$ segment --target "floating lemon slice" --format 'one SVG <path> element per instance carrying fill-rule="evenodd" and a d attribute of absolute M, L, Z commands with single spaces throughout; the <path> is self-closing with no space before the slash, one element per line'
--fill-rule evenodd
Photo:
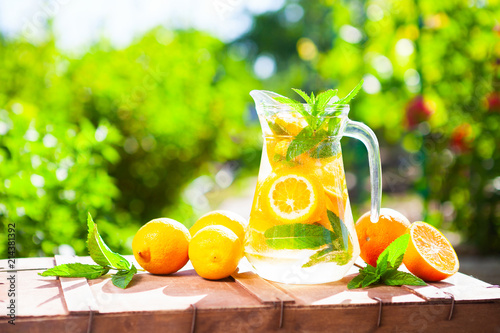
<path fill-rule="evenodd" d="M 325 208 L 325 196 L 323 188 L 319 182 L 315 178 L 299 173 L 289 169 L 283 169 L 272 175 L 265 181 L 262 190 L 265 211 L 271 217 L 283 223 L 295 223 L 312 222 L 317 221 L 320 216 L 321 210 Z"/>

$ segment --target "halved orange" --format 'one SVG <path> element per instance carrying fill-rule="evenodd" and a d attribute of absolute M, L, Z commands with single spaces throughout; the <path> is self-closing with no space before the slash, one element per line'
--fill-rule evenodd
<path fill-rule="evenodd" d="M 262 187 L 261 198 L 263 202 L 264 213 L 271 218 L 283 223 L 312 223 L 320 218 L 321 211 L 325 209 L 325 194 L 322 186 L 314 176 L 306 175 L 298 170 L 284 168 L 278 170 L 267 178 Z"/>
<path fill-rule="evenodd" d="M 410 272 L 426 281 L 440 281 L 456 273 L 459 268 L 459 261 L 453 247 L 445 236 L 436 228 L 424 222 L 415 222 L 406 230 L 410 235 L 410 241 L 404 257 L 403 262 Z"/>

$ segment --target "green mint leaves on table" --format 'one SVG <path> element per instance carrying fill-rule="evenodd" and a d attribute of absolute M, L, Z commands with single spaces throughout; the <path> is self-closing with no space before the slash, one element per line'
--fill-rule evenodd
<path fill-rule="evenodd" d="M 307 224 L 297 223 L 278 225 L 272 227 L 266 230 L 264 234 L 266 240 L 266 244 L 273 249 L 316 249 L 326 246 L 325 248 L 319 250 L 309 258 L 309 261 L 302 266 L 309 267 L 324 262 L 335 262 L 340 265 L 346 265 L 352 257 L 352 254 L 346 251 L 348 247 L 348 231 L 345 225 L 341 219 L 331 211 L 327 210 L 327 214 L 333 231 L 330 230 L 319 224 Z"/>
<path fill-rule="evenodd" d="M 112 283 L 116 286 L 120 288 L 125 289 L 131 281 L 133 277 L 137 272 L 136 266 L 132 265 L 131 264 L 131 268 L 127 270 L 118 270 L 118 272 L 117 273 L 112 275 Z"/>
<path fill-rule="evenodd" d="M 88 232 L 88 237 L 87 244 L 89 253 L 94 262 L 99 265 L 95 265 L 76 263 L 59 265 L 38 274 L 44 276 L 75 277 L 83 277 L 89 279 L 95 279 L 103 275 L 107 274 L 110 269 L 117 270 L 117 273 L 112 275 L 112 283 L 116 286 L 123 289 L 127 287 L 133 277 L 137 272 L 136 267 L 121 255 L 110 250 L 103 240 L 98 232 L 97 226 L 89 213 L 87 218 Z"/>
<path fill-rule="evenodd" d="M 90 279 L 95 279 L 109 272 L 109 268 L 98 265 L 93 265 L 77 263 L 71 263 L 69 264 L 64 264 L 56 266 L 41 273 L 38 275 L 45 276 L 73 277 L 78 277 Z"/>
<path fill-rule="evenodd" d="M 348 283 L 348 289 L 363 288 L 373 284 L 381 283 L 387 285 L 395 286 L 408 285 L 427 285 L 424 281 L 417 277 L 409 273 L 398 271 L 398 267 L 401 265 L 410 237 L 408 234 L 404 234 L 395 240 L 382 252 L 377 260 L 377 265 L 374 267 L 368 264 L 365 268 L 359 270 L 359 274 Z"/>
<path fill-rule="evenodd" d="M 107 245 L 105 244 L 97 230 L 97 227 L 89 212 L 87 220 L 88 230 L 88 235 L 87 244 L 90 256 L 96 263 L 104 267 L 111 267 L 115 269 L 122 270 L 127 270 L 131 269 L 131 264 L 121 255 L 111 251 Z"/>
<path fill-rule="evenodd" d="M 327 109 L 327 106 L 331 106 L 347 104 L 357 95 L 363 84 L 362 79 L 355 88 L 346 96 L 334 102 L 330 102 L 333 97 L 337 96 L 338 90 L 331 89 L 323 92 L 316 96 L 312 92 L 310 97 L 302 90 L 291 88 L 304 99 L 308 106 L 307 108 L 300 102 L 293 99 L 281 96 L 273 98 L 279 102 L 289 106 L 301 115 L 306 121 L 308 125 L 295 137 L 289 146 L 286 155 L 286 160 L 289 161 L 319 145 L 327 136 L 336 136 L 339 131 L 341 110 L 332 111 Z M 325 158 L 332 155 L 324 154 L 315 157 Z M 325 127 L 325 122 L 329 123 Z"/>

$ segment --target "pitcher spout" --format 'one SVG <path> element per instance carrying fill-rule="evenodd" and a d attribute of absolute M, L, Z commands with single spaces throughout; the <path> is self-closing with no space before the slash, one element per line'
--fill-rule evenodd
<path fill-rule="evenodd" d="M 254 100 L 257 109 L 263 108 L 266 107 L 277 107 L 283 104 L 275 100 L 275 97 L 283 97 L 283 96 L 273 92 L 264 90 L 251 90 L 250 94 Z"/>

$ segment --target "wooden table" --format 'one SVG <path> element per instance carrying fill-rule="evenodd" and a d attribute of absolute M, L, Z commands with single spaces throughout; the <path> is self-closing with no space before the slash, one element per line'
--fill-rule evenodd
<path fill-rule="evenodd" d="M 90 257 L 29 258 L 16 260 L 16 273 L 6 272 L 7 260 L 0 260 L 0 265 L 4 271 L 0 272 L 0 295 L 1 312 L 0 332 L 142 332 L 290 332 L 429 332 L 500 332 L 500 288 L 459 273 L 444 281 L 423 287 L 400 287 L 380 286 L 362 289 L 348 290 L 346 284 L 357 272 L 356 266 L 342 281 L 318 285 L 289 285 L 265 281 L 250 271 L 248 262 L 242 261 L 238 272 L 233 277 L 218 281 L 211 281 L 200 278 L 189 264 L 180 271 L 170 276 L 157 276 L 146 273 L 136 275 L 128 288 L 124 290 L 115 287 L 108 276 L 94 280 L 46 277 L 36 275 L 44 268 L 53 267 L 56 263 L 75 262 L 91 263 Z M 10 286 L 7 278 L 14 274 L 16 279 L 16 315 L 15 326 L 8 323 L 6 308 L 10 301 L 8 294 Z"/>

